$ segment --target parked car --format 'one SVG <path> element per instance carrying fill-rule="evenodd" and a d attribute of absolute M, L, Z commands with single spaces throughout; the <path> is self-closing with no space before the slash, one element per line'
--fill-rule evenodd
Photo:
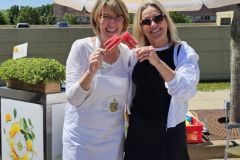
<path fill-rule="evenodd" d="M 30 28 L 30 25 L 27 23 L 17 23 L 16 28 Z"/>
<path fill-rule="evenodd" d="M 59 21 L 61 22 L 57 22 L 56 27 L 59 28 L 69 27 L 68 22 L 66 21 Z"/>

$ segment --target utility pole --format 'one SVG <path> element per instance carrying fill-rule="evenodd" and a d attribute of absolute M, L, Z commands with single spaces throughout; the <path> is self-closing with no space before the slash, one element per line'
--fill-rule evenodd
<path fill-rule="evenodd" d="M 236 8 L 234 12 L 234 15 L 231 27 L 231 64 L 230 62 L 231 68 L 231 91 L 230 95 L 231 113 L 231 121 L 235 123 L 240 123 L 240 3 L 236 5 Z"/>

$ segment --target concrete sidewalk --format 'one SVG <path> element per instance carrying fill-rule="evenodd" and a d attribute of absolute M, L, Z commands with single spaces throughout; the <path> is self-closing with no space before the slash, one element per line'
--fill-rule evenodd
<path fill-rule="evenodd" d="M 230 100 L 230 90 L 219 90 L 217 91 L 211 91 L 207 92 L 199 91 L 197 93 L 189 102 L 189 110 L 197 110 L 214 109 L 224 109 L 224 100 Z"/>
<path fill-rule="evenodd" d="M 189 110 L 199 110 L 224 109 L 224 100 L 230 100 L 230 90 L 220 90 L 216 91 L 212 91 L 208 92 L 198 91 L 196 95 L 189 101 Z M 213 141 L 206 142 L 199 144 L 188 144 L 188 147 L 191 160 L 223 160 L 224 158 L 224 152 L 225 148 L 226 140 L 211 140 Z M 232 155 L 229 155 L 229 160 L 240 160 L 240 158 L 237 157 Z M 233 140 L 239 144 L 240 144 L 240 140 Z"/>

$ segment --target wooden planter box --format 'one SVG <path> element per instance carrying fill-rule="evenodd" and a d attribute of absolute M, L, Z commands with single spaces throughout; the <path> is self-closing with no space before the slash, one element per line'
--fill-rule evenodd
<path fill-rule="evenodd" d="M 61 92 L 60 83 L 55 82 L 47 83 L 46 84 L 42 82 L 40 82 L 34 85 L 25 83 L 21 81 L 17 80 L 9 80 L 6 82 L 6 86 L 9 88 L 19 89 L 29 91 L 44 93 L 56 93 Z"/>

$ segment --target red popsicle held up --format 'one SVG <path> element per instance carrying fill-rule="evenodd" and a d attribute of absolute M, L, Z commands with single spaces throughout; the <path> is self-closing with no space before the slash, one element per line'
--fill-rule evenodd
<path fill-rule="evenodd" d="M 117 35 L 114 35 L 103 44 L 105 48 L 109 51 L 110 51 L 118 45 L 119 45 L 120 42 L 121 44 L 122 39 L 125 43 L 130 49 L 135 48 L 138 43 L 137 42 L 129 32 L 125 32 L 121 37 L 116 34 Z"/>
<path fill-rule="evenodd" d="M 130 49 L 135 48 L 138 43 L 137 42 L 129 32 L 125 32 L 121 37 L 121 38 L 126 44 Z"/>
<path fill-rule="evenodd" d="M 112 36 L 110 39 L 109 39 L 103 44 L 105 48 L 109 51 L 110 51 L 118 45 L 120 44 L 121 40 L 121 38 L 117 35 Z"/>

